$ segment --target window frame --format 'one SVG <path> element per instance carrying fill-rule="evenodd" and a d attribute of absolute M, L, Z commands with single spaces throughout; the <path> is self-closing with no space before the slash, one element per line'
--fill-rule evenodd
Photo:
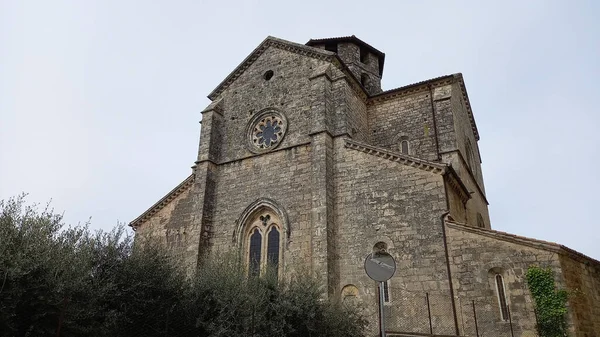
<path fill-rule="evenodd" d="M 278 256 L 277 267 L 277 279 L 280 279 L 281 276 L 283 256 L 283 240 L 284 234 L 280 220 L 276 213 L 271 211 L 258 212 L 248 223 L 243 239 L 243 253 L 246 272 L 248 276 L 265 276 L 269 270 L 268 266 L 269 252 L 269 235 L 273 230 L 277 230 L 279 235 L 277 252 Z M 260 259 L 258 266 L 258 275 L 251 275 L 250 262 L 251 237 L 257 229 L 261 236 Z M 269 221 L 265 222 L 262 220 L 268 216 Z"/>
<path fill-rule="evenodd" d="M 508 298 L 506 291 L 506 287 L 503 276 L 499 273 L 494 273 L 494 282 L 496 289 L 496 293 L 499 307 L 500 317 L 502 321 L 509 321 L 509 315 L 510 317 Z M 502 293 L 500 292 L 500 288 L 498 282 L 499 277 L 502 288 Z M 502 307 L 504 303 L 504 308 Z"/>

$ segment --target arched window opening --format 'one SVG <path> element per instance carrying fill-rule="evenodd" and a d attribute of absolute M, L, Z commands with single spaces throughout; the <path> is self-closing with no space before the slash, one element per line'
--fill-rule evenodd
<path fill-rule="evenodd" d="M 388 246 L 386 242 L 380 241 L 375 244 L 372 249 L 373 254 L 374 253 L 388 253 Z M 390 280 L 385 281 L 387 282 L 383 282 L 383 290 L 384 304 L 389 304 L 391 301 L 390 292 L 390 288 L 389 284 Z"/>
<path fill-rule="evenodd" d="M 380 242 L 382 241 L 378 242 L 373 246 L 372 252 L 374 253 L 383 252 L 387 252 L 388 246 L 385 242 Z"/>
<path fill-rule="evenodd" d="M 401 136 L 400 139 L 400 143 L 399 150 L 404 154 L 409 154 L 409 144 L 408 137 L 406 136 Z"/>
<path fill-rule="evenodd" d="M 501 319 L 505 321 L 509 319 L 509 315 L 504 285 L 503 278 L 500 274 L 496 274 L 495 276 L 495 280 L 500 309 L 501 317 Z"/>
<path fill-rule="evenodd" d="M 481 228 L 485 228 L 485 223 L 481 214 L 479 213 L 477 213 L 477 226 Z"/>
<path fill-rule="evenodd" d="M 365 48 L 360 48 L 360 62 L 363 63 L 367 63 L 368 59 L 368 50 Z"/>
<path fill-rule="evenodd" d="M 277 272 L 279 268 L 279 259 L 280 239 L 280 235 L 279 230 L 274 225 L 268 233 L 267 248 L 267 264 L 270 273 L 277 277 Z"/>
<path fill-rule="evenodd" d="M 409 145 L 407 140 L 403 140 L 402 142 L 401 140 L 401 152 L 404 154 L 408 154 L 409 150 Z"/>
<path fill-rule="evenodd" d="M 245 259 L 249 276 L 266 276 L 278 278 L 282 264 L 282 227 L 279 216 L 274 212 L 268 209 L 263 208 L 248 219 L 245 226 L 246 230 L 244 236 L 243 246 Z"/>
<path fill-rule="evenodd" d="M 260 275 L 260 271 L 262 243 L 262 236 L 260 232 L 259 228 L 254 228 L 250 237 L 249 248 L 249 276 L 256 276 Z"/>
<path fill-rule="evenodd" d="M 350 303 L 355 304 L 358 299 L 359 293 L 358 289 L 355 285 L 351 284 L 348 284 L 342 288 L 341 295 L 342 301 L 346 303 Z"/>

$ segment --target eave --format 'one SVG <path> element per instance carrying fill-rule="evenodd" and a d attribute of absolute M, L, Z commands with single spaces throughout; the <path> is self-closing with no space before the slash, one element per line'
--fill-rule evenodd
<path fill-rule="evenodd" d="M 401 87 L 384 91 L 369 97 L 369 101 L 373 102 L 389 100 L 399 96 L 403 96 L 405 95 L 428 90 L 430 86 L 433 87 L 437 87 L 450 84 L 458 83 L 461 90 L 462 97 L 465 103 L 467 114 L 476 139 L 479 140 L 480 138 L 471 107 L 463 77 L 461 73 L 457 73 L 455 74 L 442 76 L 418 82 Z"/>
<path fill-rule="evenodd" d="M 142 224 L 166 206 L 170 202 L 186 190 L 193 184 L 195 176 L 196 175 L 192 174 L 191 175 L 169 192 L 162 198 L 139 216 L 135 219 L 129 223 L 129 226 L 136 230 L 138 226 Z"/>

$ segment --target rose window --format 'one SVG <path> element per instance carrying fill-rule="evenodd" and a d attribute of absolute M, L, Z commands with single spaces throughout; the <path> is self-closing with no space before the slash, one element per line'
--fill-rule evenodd
<path fill-rule="evenodd" d="M 268 108 L 258 113 L 250 120 L 246 130 L 247 130 L 247 148 L 252 152 L 257 153 L 261 153 L 269 151 L 277 147 L 282 142 L 286 132 L 287 126 L 287 121 L 285 116 L 277 110 Z"/>
<path fill-rule="evenodd" d="M 275 117 L 268 117 L 263 119 L 255 126 L 254 131 L 254 135 L 253 140 L 256 145 L 260 148 L 269 148 L 276 145 L 280 140 L 283 135 L 283 127 L 282 129 L 283 122 L 279 118 Z"/>

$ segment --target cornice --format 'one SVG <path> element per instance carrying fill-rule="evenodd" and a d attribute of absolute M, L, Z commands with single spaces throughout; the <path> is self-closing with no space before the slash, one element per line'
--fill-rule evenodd
<path fill-rule="evenodd" d="M 366 144 L 350 139 L 345 139 L 345 147 L 382 158 L 426 171 L 438 174 L 444 174 L 448 166 L 445 164 L 440 164 L 431 162 L 410 156 L 385 149 Z"/>
<path fill-rule="evenodd" d="M 530 247 L 540 249 L 569 257 L 579 262 L 586 264 L 593 264 L 596 268 L 600 268 L 600 261 L 594 259 L 581 253 L 562 245 L 556 243 L 530 238 L 490 229 L 474 227 L 454 221 L 446 220 L 446 225 L 451 228 L 471 233 L 512 243 Z"/>
<path fill-rule="evenodd" d="M 450 174 L 446 174 L 446 180 L 449 186 L 458 194 L 460 198 L 462 203 L 465 204 L 471 197 L 471 196 L 466 186 L 462 182 L 454 170 L 450 165 L 447 170 Z"/>
<path fill-rule="evenodd" d="M 455 73 L 457 74 L 448 75 L 435 78 L 411 84 L 401 87 L 384 91 L 375 95 L 369 97 L 369 104 L 374 104 L 410 94 L 427 91 L 429 86 L 436 87 L 457 83 L 460 87 L 463 100 L 464 100 L 467 113 L 476 140 L 479 140 L 480 138 L 474 118 L 463 77 L 461 73 Z"/>
<path fill-rule="evenodd" d="M 476 124 L 474 118 L 470 102 L 463 77 L 461 73 L 460 73 L 453 75 L 457 80 L 461 90 L 464 102 L 465 102 L 466 106 L 467 113 L 470 121 L 473 132 L 477 141 L 481 139 L 480 138 Z"/>
<path fill-rule="evenodd" d="M 434 87 L 438 87 L 454 83 L 455 79 L 454 75 L 447 75 L 411 84 L 401 87 L 384 91 L 375 95 L 371 96 L 369 99 L 369 104 L 372 104 L 389 100 L 399 97 L 420 92 L 428 91 L 430 86 Z"/>
<path fill-rule="evenodd" d="M 195 175 L 191 173 L 191 175 L 169 192 L 162 198 L 143 213 L 135 219 L 129 223 L 129 226 L 136 230 L 138 226 L 142 224 L 155 214 L 162 209 L 169 203 L 178 196 L 192 186 L 195 179 Z"/>

